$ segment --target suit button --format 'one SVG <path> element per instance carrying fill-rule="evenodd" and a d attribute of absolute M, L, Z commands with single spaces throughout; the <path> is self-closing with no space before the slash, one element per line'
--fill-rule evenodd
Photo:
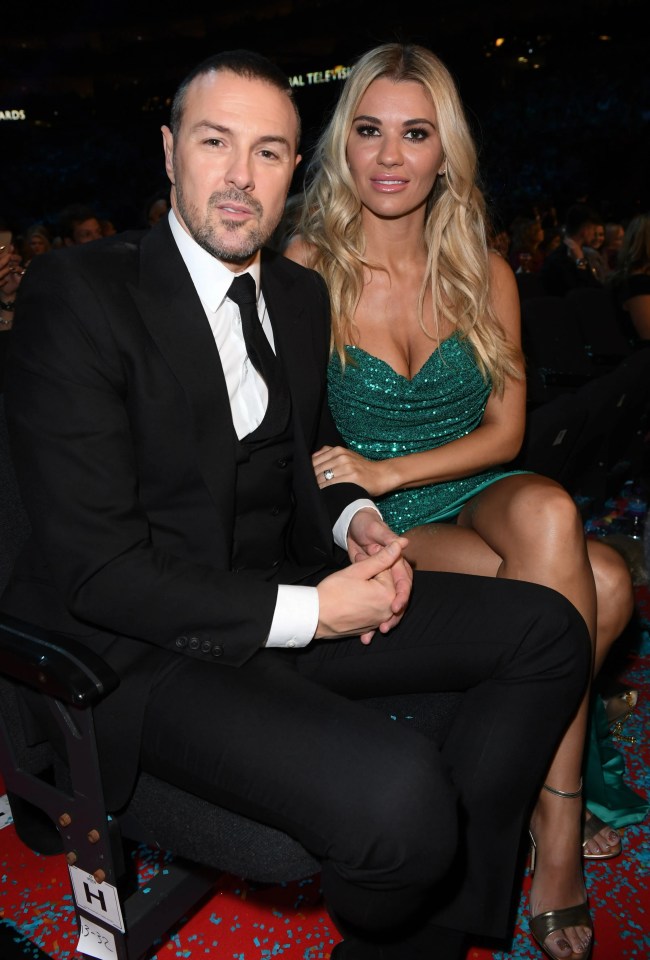
<path fill-rule="evenodd" d="M 211 653 L 212 648 L 212 643 L 208 640 L 204 640 L 201 644 L 201 652 L 205 654 Z"/>
<path fill-rule="evenodd" d="M 278 506 L 274 506 L 270 511 L 270 515 L 274 517 L 278 516 L 280 512 L 280 508 Z"/>
<path fill-rule="evenodd" d="M 188 638 L 185 636 L 181 636 L 176 638 L 175 643 L 176 646 L 181 649 L 186 647 L 188 643 Z"/>
<path fill-rule="evenodd" d="M 223 655 L 223 649 L 220 645 L 216 644 L 212 648 L 212 656 L 217 659 Z"/>
<path fill-rule="evenodd" d="M 200 645 L 200 641 L 198 637 L 194 636 L 189 639 L 189 648 L 194 651 L 199 649 Z"/>
<path fill-rule="evenodd" d="M 271 566 L 272 568 L 276 568 L 280 566 L 280 560 L 278 559 L 272 561 Z"/>
<path fill-rule="evenodd" d="M 277 466 L 282 469 L 286 468 L 288 464 L 288 460 L 285 458 L 281 458 L 277 460 Z"/>

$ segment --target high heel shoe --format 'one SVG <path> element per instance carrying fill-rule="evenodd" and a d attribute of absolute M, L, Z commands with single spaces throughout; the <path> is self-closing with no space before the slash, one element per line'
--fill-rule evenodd
<path fill-rule="evenodd" d="M 530 918 L 530 933 L 542 951 L 553 960 L 589 960 L 593 946 L 593 923 L 588 906 L 588 900 L 570 907 L 551 910 L 542 913 Z M 571 955 L 561 957 L 551 951 L 545 944 L 548 937 L 555 932 L 565 927 L 587 927 L 590 931 L 589 945 L 582 951 L 577 953 L 573 950 Z M 563 798 L 574 799 L 582 796 L 582 781 L 577 792 L 560 791 L 545 784 L 543 786 L 547 791 Z M 530 873 L 533 874 L 535 869 L 537 847 L 532 831 L 528 830 L 531 841 Z"/>
<path fill-rule="evenodd" d="M 619 834 L 618 846 L 606 853 L 601 852 L 596 854 L 588 852 L 585 848 L 587 843 L 592 839 L 600 832 L 610 826 L 597 816 L 590 811 L 590 817 L 584 819 L 583 828 L 583 840 L 582 844 L 583 852 L 583 858 L 586 860 L 608 860 L 616 857 L 620 855 L 622 851 L 622 841 Z"/>

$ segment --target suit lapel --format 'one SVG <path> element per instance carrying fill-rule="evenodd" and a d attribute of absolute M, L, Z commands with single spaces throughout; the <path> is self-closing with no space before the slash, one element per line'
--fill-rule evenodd
<path fill-rule="evenodd" d="M 204 309 L 166 222 L 152 231 L 142 240 L 140 283 L 131 291 L 147 329 L 162 355 L 186 393 L 195 425 L 200 467 L 208 488 L 222 516 L 230 517 L 235 478 L 234 433 L 228 393 L 218 352 Z"/>

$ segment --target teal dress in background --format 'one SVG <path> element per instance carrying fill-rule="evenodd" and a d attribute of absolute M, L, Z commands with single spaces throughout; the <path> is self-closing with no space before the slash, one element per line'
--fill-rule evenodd
<path fill-rule="evenodd" d="M 346 347 L 349 361 L 343 370 L 338 354 L 332 354 L 328 372 L 329 404 L 338 429 L 347 446 L 369 460 L 382 460 L 439 447 L 472 432 L 481 422 L 491 390 L 491 382 L 484 379 L 477 365 L 472 346 L 454 333 L 435 350 L 411 380 L 394 371 L 389 364 L 355 346 Z M 607 741 L 608 731 L 602 728 L 603 702 L 596 696 L 592 711 L 584 774 L 584 791 L 587 805 L 614 827 L 642 821 L 648 808 L 647 803 L 624 784 L 624 760 Z M 530 472 L 495 467 L 469 477 L 396 491 L 375 499 L 387 524 L 398 534 L 423 524 L 453 520 L 465 504 L 482 490 L 505 476 Z"/>

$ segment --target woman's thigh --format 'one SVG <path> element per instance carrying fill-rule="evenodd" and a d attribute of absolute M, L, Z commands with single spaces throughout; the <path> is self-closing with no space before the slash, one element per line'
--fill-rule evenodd
<path fill-rule="evenodd" d="M 504 559 L 516 555 L 523 556 L 532 561 L 540 552 L 543 537 L 545 551 L 563 550 L 568 545 L 562 534 L 578 538 L 580 533 L 576 509 L 567 492 L 552 479 L 533 474 L 521 474 L 502 478 L 476 495 L 461 511 L 456 524 L 434 523 L 415 528 L 405 534 L 410 541 L 407 555 L 418 569 L 443 570 L 488 576 L 496 576 Z"/>

